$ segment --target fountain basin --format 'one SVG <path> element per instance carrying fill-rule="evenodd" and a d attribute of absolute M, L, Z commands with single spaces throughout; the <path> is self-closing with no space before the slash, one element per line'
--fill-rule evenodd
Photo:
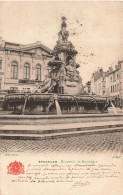
<path fill-rule="evenodd" d="M 50 93 L 33 93 L 29 94 L 10 94 L 5 97 L 5 100 L 3 104 L 3 110 L 11 111 L 11 114 L 38 114 L 42 115 L 57 114 L 71 114 L 96 113 L 103 113 L 107 112 L 107 109 L 110 105 L 109 101 L 107 98 L 103 97 L 92 96 L 86 95 L 58 94 Z"/>

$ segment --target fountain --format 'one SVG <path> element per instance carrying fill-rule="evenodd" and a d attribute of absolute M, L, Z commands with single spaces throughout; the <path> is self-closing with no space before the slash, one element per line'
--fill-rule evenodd
<path fill-rule="evenodd" d="M 23 93 L 18 93 L 10 94 L 6 95 L 3 105 L 3 110 L 7 111 L 11 111 L 12 114 L 38 114 L 43 115 L 58 114 L 56 115 L 67 114 L 98 113 L 102 113 L 107 112 L 107 109 L 110 104 L 108 99 L 105 97 L 100 97 L 93 95 L 84 95 L 82 80 L 77 69 L 81 66 L 76 63 L 76 58 L 77 52 L 71 41 L 68 41 L 69 32 L 66 29 L 67 26 L 65 17 L 62 17 L 61 29 L 58 35 L 59 38 L 55 46 L 53 51 L 54 59 L 47 64 L 50 70 L 45 80 L 34 89 L 32 93 L 27 94 Z"/>
<path fill-rule="evenodd" d="M 118 114 L 116 109 L 112 101 L 111 104 L 111 105 L 113 109 L 114 114 Z"/>

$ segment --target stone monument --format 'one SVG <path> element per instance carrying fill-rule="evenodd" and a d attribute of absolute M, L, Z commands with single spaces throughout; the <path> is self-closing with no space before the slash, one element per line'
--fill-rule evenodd
<path fill-rule="evenodd" d="M 57 54 L 57 59 L 60 60 L 61 60 L 62 64 L 59 69 L 59 88 L 61 84 L 62 86 L 62 91 L 60 90 L 61 93 L 68 94 L 81 94 L 82 92 L 82 80 L 80 76 L 79 75 L 79 71 L 77 71 L 77 68 L 79 68 L 79 64 L 76 63 L 76 54 L 78 53 L 75 49 L 75 48 L 71 42 L 72 41 L 68 41 L 69 32 L 66 29 L 67 26 L 65 17 L 62 17 L 61 29 L 59 33 L 58 34 L 58 40 L 54 48 L 54 50 L 53 52 L 56 57 Z M 52 62 L 51 61 L 48 65 L 52 64 Z M 56 65 L 57 67 L 57 64 Z"/>
<path fill-rule="evenodd" d="M 65 17 L 62 17 L 61 29 L 58 35 L 58 40 L 55 46 L 53 51 L 54 59 L 48 63 L 48 68 L 49 72 L 44 81 L 36 87 L 32 93 L 27 94 L 23 93 L 9 94 L 5 97 L 5 101 L 3 103 L 3 110 L 7 111 L 11 111 L 12 114 L 49 114 L 47 115 L 54 114 L 69 114 L 96 113 L 100 113 L 107 112 L 107 108 L 110 106 L 110 102 L 108 98 L 104 97 L 100 97 L 92 95 L 87 95 L 83 94 L 82 80 L 77 69 L 79 68 L 79 64 L 76 63 L 76 56 L 78 52 L 76 51 L 74 46 L 68 39 L 69 33 L 66 29 L 67 26 Z"/>

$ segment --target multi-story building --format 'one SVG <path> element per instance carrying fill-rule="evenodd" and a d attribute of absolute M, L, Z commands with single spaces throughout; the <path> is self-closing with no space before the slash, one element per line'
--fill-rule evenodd
<path fill-rule="evenodd" d="M 115 98 L 115 102 L 116 106 L 121 106 L 119 105 L 123 104 L 123 61 L 118 61 L 118 65 L 115 66 L 115 70 L 111 70 L 113 71 L 109 72 L 108 76 L 109 78 L 109 86 L 110 96 Z"/>
<path fill-rule="evenodd" d="M 108 96 L 113 97 L 115 101 L 115 105 L 118 106 L 123 106 L 123 61 L 118 61 L 118 65 L 115 66 L 115 70 L 114 71 L 112 67 L 109 67 L 109 70 L 106 72 L 104 72 L 102 68 L 100 68 L 92 74 L 91 83 L 91 92 L 94 94 L 102 96 Z"/>
<path fill-rule="evenodd" d="M 123 104 L 123 61 L 119 61 L 120 67 L 120 73 L 119 77 L 120 83 L 120 97 L 122 100 L 122 106 Z"/>
<path fill-rule="evenodd" d="M 98 68 L 98 70 L 93 73 L 91 79 L 91 93 L 102 96 L 106 96 L 108 94 L 107 81 L 108 83 L 107 79 L 107 76 L 108 72 L 104 72 L 102 68 Z"/>
<path fill-rule="evenodd" d="M 31 44 L 23 45 L 15 43 L 8 42 L 4 41 L 0 36 L 0 89 L 9 90 L 19 90 L 32 89 L 35 85 L 37 83 L 41 82 L 45 77 L 48 71 L 47 68 L 47 64 L 52 58 L 52 50 L 42 44 L 40 43 L 42 42 L 38 42 Z"/>

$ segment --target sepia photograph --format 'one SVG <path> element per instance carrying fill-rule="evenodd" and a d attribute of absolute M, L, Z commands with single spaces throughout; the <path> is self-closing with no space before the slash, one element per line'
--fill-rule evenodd
<path fill-rule="evenodd" d="M 123 195 L 123 171 L 122 167 L 123 163 L 123 1 L 0 1 L 0 195 L 108 195 L 109 193 L 113 195 Z"/>

